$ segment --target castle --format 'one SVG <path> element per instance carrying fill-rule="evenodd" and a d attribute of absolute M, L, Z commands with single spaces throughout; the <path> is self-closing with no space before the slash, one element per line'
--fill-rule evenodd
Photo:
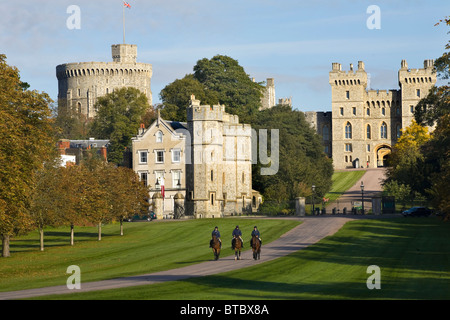
<path fill-rule="evenodd" d="M 87 118 L 92 118 L 96 116 L 95 104 L 98 98 L 113 91 L 117 88 L 126 87 L 133 87 L 138 89 L 147 96 L 150 106 L 152 103 L 151 80 L 152 74 L 152 64 L 140 63 L 136 62 L 137 52 L 137 46 L 129 44 L 120 44 L 111 46 L 113 62 L 82 62 L 61 64 L 56 67 L 56 74 L 58 81 L 58 103 L 59 107 L 65 106 L 83 115 Z"/>
<path fill-rule="evenodd" d="M 423 69 L 409 69 L 406 61 L 402 60 L 398 74 L 399 90 L 372 90 L 368 88 L 368 76 L 363 62 L 359 61 L 356 71 L 350 63 L 350 71 L 343 71 L 340 63 L 332 63 L 332 69 L 329 73 L 329 83 L 331 87 L 331 112 L 306 112 L 306 118 L 313 127 L 322 138 L 325 153 L 332 157 L 335 169 L 358 168 L 373 168 L 385 166 L 393 145 L 396 143 L 401 134 L 401 129 L 409 126 L 414 118 L 414 109 L 418 102 L 426 96 L 437 80 L 433 60 L 425 60 Z"/>

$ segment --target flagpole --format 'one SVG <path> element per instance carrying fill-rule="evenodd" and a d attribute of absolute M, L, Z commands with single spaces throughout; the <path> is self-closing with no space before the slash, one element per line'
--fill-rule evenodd
<path fill-rule="evenodd" d="M 124 15 L 125 9 L 124 11 L 125 5 L 122 5 L 123 11 L 123 44 L 125 44 L 125 13 Z"/>

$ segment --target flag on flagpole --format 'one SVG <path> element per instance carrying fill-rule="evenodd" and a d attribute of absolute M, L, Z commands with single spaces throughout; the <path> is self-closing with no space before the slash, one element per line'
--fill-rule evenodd
<path fill-rule="evenodd" d="M 131 5 L 127 2 L 124 1 L 123 3 L 125 7 L 130 8 L 131 8 Z"/>

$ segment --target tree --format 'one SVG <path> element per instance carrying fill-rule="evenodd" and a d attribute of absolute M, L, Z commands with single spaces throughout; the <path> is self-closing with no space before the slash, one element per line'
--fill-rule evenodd
<path fill-rule="evenodd" d="M 135 215 L 143 215 L 148 214 L 149 200 L 148 202 L 149 194 L 149 187 L 146 187 L 139 179 L 138 175 L 131 169 L 123 167 L 113 168 L 110 166 L 109 171 L 112 178 L 108 185 L 110 200 L 110 208 L 112 217 L 120 222 L 120 235 L 123 235 L 123 220 L 131 217 Z"/>
<path fill-rule="evenodd" d="M 146 113 L 150 108 L 146 95 L 141 92 L 137 89 L 131 87 L 118 89 L 111 93 L 99 98 L 96 104 L 96 108 L 98 108 L 97 114 L 93 121 L 90 131 L 90 135 L 94 136 L 101 139 L 109 139 L 110 141 L 108 148 L 108 161 L 118 164 L 123 163 L 123 152 L 130 147 L 131 140 L 137 133 L 143 118 Z"/>
<path fill-rule="evenodd" d="M 425 189 L 430 186 L 428 179 L 429 179 L 430 169 L 426 163 L 424 154 L 422 152 L 422 148 L 424 145 L 430 138 L 427 127 L 420 125 L 413 120 L 410 126 L 402 130 L 401 136 L 393 148 L 390 158 L 390 166 L 387 170 L 387 176 L 386 183 L 395 181 L 402 185 L 408 186 L 411 193 L 416 192 L 421 194 L 425 194 Z"/>
<path fill-rule="evenodd" d="M 28 231 L 34 226 L 30 214 L 30 200 L 37 170 L 41 169 L 45 161 L 49 161 L 54 155 L 53 151 L 56 143 L 49 105 L 52 101 L 46 93 L 40 93 L 34 90 L 28 90 L 28 86 L 21 81 L 17 68 L 9 66 L 6 62 L 6 55 L 0 55 L 0 106 L 0 233 L 2 237 L 2 256 L 6 257 L 10 256 L 9 245 L 11 237 Z"/>
<path fill-rule="evenodd" d="M 253 187 L 264 195 L 265 201 L 276 201 L 280 203 L 287 200 L 292 200 L 296 197 L 302 196 L 307 197 L 311 195 L 311 187 L 313 184 L 317 187 L 315 193 L 317 197 L 321 197 L 328 191 L 331 186 L 331 179 L 333 172 L 332 161 L 326 157 L 319 137 L 306 121 L 304 114 L 287 106 L 278 105 L 270 109 L 260 111 L 255 118 L 253 126 L 257 131 L 260 129 L 279 129 L 279 169 L 276 175 L 261 175 L 260 170 L 262 165 L 259 163 L 253 166 Z"/>
<path fill-rule="evenodd" d="M 216 92 L 207 89 L 204 85 L 194 78 L 192 74 L 188 74 L 184 78 L 176 80 L 168 85 L 161 91 L 160 96 L 163 103 L 163 107 L 161 110 L 161 115 L 164 119 L 168 119 L 182 122 L 186 121 L 186 108 L 189 104 L 190 99 L 192 94 L 204 104 L 217 104 L 219 100 Z"/>
<path fill-rule="evenodd" d="M 178 121 L 186 121 L 186 107 L 188 106 L 192 93 L 203 104 L 224 104 L 227 112 L 238 115 L 241 123 L 251 123 L 253 118 L 258 111 L 261 105 L 261 99 L 264 88 L 261 83 L 254 82 L 237 61 L 227 56 L 217 55 L 211 59 L 206 58 L 199 60 L 193 69 L 194 73 L 186 75 L 184 78 L 176 80 L 164 88 L 160 94 L 163 104 L 161 111 L 162 118 Z"/>
<path fill-rule="evenodd" d="M 53 162 L 46 162 L 43 168 L 37 172 L 35 185 L 31 197 L 31 206 L 30 213 L 35 226 L 39 229 L 40 237 L 40 250 L 44 252 L 44 228 L 47 226 L 55 226 L 59 220 L 58 202 L 63 200 L 59 199 L 59 182 L 60 177 L 59 172 L 60 168 L 58 163 L 55 161 Z"/>
<path fill-rule="evenodd" d="M 209 90 L 216 92 L 220 104 L 224 104 L 228 113 L 234 114 L 239 116 L 240 122 L 245 123 L 251 123 L 253 117 L 257 114 L 261 104 L 261 98 L 263 95 L 264 86 L 260 83 L 254 82 L 246 72 L 243 67 L 239 65 L 238 61 L 227 56 L 221 55 L 217 55 L 210 59 L 200 59 L 194 67 L 194 78 L 204 85 Z"/>

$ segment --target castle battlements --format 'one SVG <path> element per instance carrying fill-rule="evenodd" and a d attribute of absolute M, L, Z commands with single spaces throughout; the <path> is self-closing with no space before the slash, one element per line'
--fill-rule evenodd
<path fill-rule="evenodd" d="M 98 98 L 112 92 L 116 89 L 126 87 L 133 87 L 138 89 L 147 96 L 149 104 L 152 104 L 151 80 L 152 74 L 152 64 L 140 63 L 136 62 L 137 50 L 137 45 L 121 44 L 111 46 L 113 62 L 77 62 L 61 64 L 56 67 L 56 76 L 58 80 L 58 99 L 60 103 L 59 107 L 65 107 L 73 109 L 82 114 L 88 118 L 94 117 L 96 113 L 95 104 Z"/>

